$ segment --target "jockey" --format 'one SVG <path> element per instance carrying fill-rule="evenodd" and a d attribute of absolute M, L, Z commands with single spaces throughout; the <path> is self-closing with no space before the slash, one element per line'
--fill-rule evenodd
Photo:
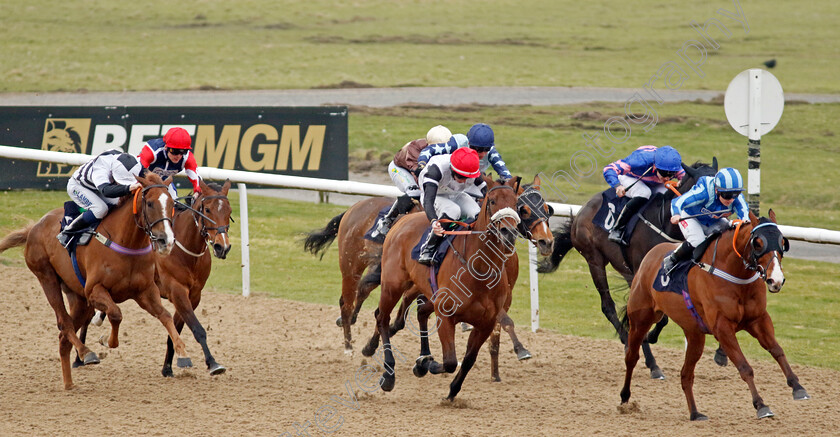
<path fill-rule="evenodd" d="M 495 147 L 494 140 L 494 133 L 492 129 L 489 125 L 483 123 L 479 123 L 472 126 L 465 137 L 463 134 L 456 134 L 452 136 L 444 146 L 438 146 L 431 144 L 421 151 L 417 164 L 417 175 L 432 156 L 444 154 L 450 154 L 458 148 L 468 146 L 477 152 L 480 159 L 480 170 L 483 174 L 492 166 L 503 183 L 509 180 L 512 176 L 501 156 Z"/>
<path fill-rule="evenodd" d="M 102 220 L 108 213 L 110 207 L 117 205 L 120 198 L 142 187 L 135 177 L 141 174 L 142 166 L 133 155 L 125 153 L 118 149 L 112 149 L 102 153 L 77 169 L 68 181 L 67 191 L 72 200 L 79 206 L 86 209 L 84 213 L 76 218 L 58 236 L 60 240 L 80 231 Z"/>
<path fill-rule="evenodd" d="M 419 178 L 425 212 L 432 225 L 432 230 L 423 244 L 418 262 L 430 265 L 438 246 L 443 239 L 443 226 L 439 223 L 438 219 L 463 220 L 473 218 L 482 210 L 471 195 L 465 192 L 471 186 L 477 186 L 480 190 L 486 188 L 486 184 L 482 178 L 479 168 L 479 160 L 477 152 L 469 148 L 459 148 L 450 155 L 440 155 L 432 157 L 420 174 Z"/>
<path fill-rule="evenodd" d="M 170 176 L 181 172 L 185 173 L 192 183 L 194 193 L 201 193 L 199 178 L 196 170 L 198 165 L 191 151 L 191 137 L 185 129 L 178 127 L 173 127 L 167 131 L 163 138 L 152 139 L 145 143 L 138 157 L 143 167 L 157 174 L 164 180 Z M 174 183 L 168 188 L 173 199 L 178 198 Z"/>
<path fill-rule="evenodd" d="M 686 240 L 665 260 L 665 269 L 669 273 L 678 262 L 689 258 L 695 248 L 703 242 L 706 236 L 717 230 L 726 229 L 731 223 L 727 218 L 734 212 L 744 221 L 749 221 L 749 210 L 746 202 L 742 194 L 743 188 L 743 180 L 737 169 L 731 168 L 723 168 L 714 177 L 706 176 L 700 177 L 695 185 L 687 192 L 673 201 L 671 207 L 672 212 L 671 223 L 678 224 Z M 683 219 L 694 215 L 700 215 L 696 217 Z"/>
<path fill-rule="evenodd" d="M 666 191 L 665 183 L 674 179 L 680 180 L 686 174 L 681 165 L 681 157 L 678 151 L 671 146 L 657 147 L 650 145 L 638 148 L 626 158 L 614 162 L 606 166 L 603 171 L 604 177 L 608 184 L 615 189 L 616 194 L 619 198 L 627 195 L 630 199 L 621 212 L 609 235 L 609 240 L 619 244 L 627 245 L 624 239 L 624 229 L 632 216 L 643 206 L 653 193 Z"/>
<path fill-rule="evenodd" d="M 420 174 L 412 171 L 418 165 L 418 156 L 428 145 L 443 146 L 452 136 L 449 129 L 441 125 L 436 125 L 428 131 L 425 139 L 416 139 L 404 145 L 389 164 L 388 173 L 392 180 L 399 190 L 405 194 L 397 198 L 389 211 L 379 222 L 376 228 L 370 235 L 374 238 L 380 235 L 386 235 L 391 226 L 399 215 L 407 213 L 414 207 L 414 200 L 419 200 L 421 193 L 415 174 Z"/>

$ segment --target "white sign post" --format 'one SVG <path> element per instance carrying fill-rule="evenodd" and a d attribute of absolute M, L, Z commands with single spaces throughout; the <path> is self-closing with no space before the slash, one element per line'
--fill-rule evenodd
<path fill-rule="evenodd" d="M 724 107 L 726 116 L 731 126 L 740 134 L 748 137 L 748 201 L 750 209 L 754 214 L 759 215 L 760 181 L 760 139 L 762 135 L 768 133 L 776 126 L 782 115 L 784 104 L 784 96 L 782 88 L 778 80 L 768 71 L 761 69 L 749 69 L 738 74 L 730 83 L 725 94 Z"/>

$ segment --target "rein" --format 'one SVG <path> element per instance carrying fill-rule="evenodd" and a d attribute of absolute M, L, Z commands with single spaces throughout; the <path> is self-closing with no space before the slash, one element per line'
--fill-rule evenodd
<path fill-rule="evenodd" d="M 142 209 L 143 219 L 145 226 L 141 226 L 137 217 L 138 213 L 138 199 L 140 204 L 144 204 L 146 192 L 153 188 L 163 188 L 167 190 L 169 189 L 166 185 L 158 184 L 154 184 L 142 188 L 135 191 L 133 205 L 133 214 L 135 222 L 138 228 L 142 229 L 150 238 L 151 242 L 148 248 L 150 252 L 153 244 L 156 244 L 159 239 L 154 236 L 151 230 L 157 223 L 164 221 L 169 221 L 171 226 L 173 223 L 171 217 L 163 217 L 149 224 L 149 221 L 147 217 L 147 208 L 143 207 Z"/>
<path fill-rule="evenodd" d="M 230 225 L 228 225 L 217 227 L 208 227 L 205 221 L 208 221 L 215 225 L 215 221 L 201 212 L 188 205 L 179 202 L 179 204 L 183 205 L 186 209 L 199 216 L 201 220 L 201 228 L 199 232 L 205 243 L 202 248 L 201 253 L 196 253 L 189 250 L 176 238 L 174 243 L 184 252 L 193 257 L 198 258 L 204 255 L 207 250 L 207 245 L 211 243 L 206 239 L 210 236 L 207 230 L 215 230 L 219 234 L 226 234 Z M 211 199 L 227 199 L 227 196 L 221 195 L 213 195 L 211 196 L 203 196 L 199 198 L 200 200 L 198 203 L 204 206 L 204 201 Z"/>

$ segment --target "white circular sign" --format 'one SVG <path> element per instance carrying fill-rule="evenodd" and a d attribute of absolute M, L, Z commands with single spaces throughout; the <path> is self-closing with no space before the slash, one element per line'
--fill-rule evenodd
<path fill-rule="evenodd" d="M 739 133 L 745 136 L 759 137 L 771 131 L 778 123 L 782 115 L 784 104 L 784 95 L 781 85 L 775 76 L 763 69 L 749 69 L 738 74 L 730 83 L 725 94 L 724 107 L 726 116 L 731 126 Z M 752 109 L 756 114 L 752 135 L 750 131 L 750 113 Z"/>

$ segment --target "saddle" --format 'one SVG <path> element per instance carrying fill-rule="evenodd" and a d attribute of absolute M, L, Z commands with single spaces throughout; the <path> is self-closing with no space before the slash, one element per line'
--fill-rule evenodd
<path fill-rule="evenodd" d="M 696 266 L 710 244 L 721 235 L 720 230 L 712 233 L 699 245 L 694 249 L 691 259 L 678 262 L 669 276 L 664 267 L 664 259 L 671 255 L 673 251 L 669 251 L 660 263 L 660 267 L 654 280 L 653 286 L 656 291 L 665 292 L 673 292 L 682 295 L 682 293 L 688 289 L 687 284 L 687 276 L 691 268 Z"/>
<path fill-rule="evenodd" d="M 601 206 L 593 218 L 591 223 L 609 233 L 617 221 L 619 215 L 629 200 L 628 196 L 618 197 L 615 193 L 615 189 L 611 188 L 602 192 L 602 201 Z M 652 196 L 648 200 L 638 212 L 631 217 L 625 228 L 624 235 L 625 241 L 629 241 L 632 236 L 634 230 L 644 212 L 656 202 L 661 202 L 663 195 L 662 193 L 657 193 Z"/>
<path fill-rule="evenodd" d="M 88 244 L 95 232 L 92 226 L 70 235 L 58 234 L 58 241 L 72 254 L 75 250 L 75 246 L 83 246 Z M 81 215 L 84 210 L 71 200 L 64 203 L 64 215 L 60 223 L 60 230 L 62 230 L 77 217 Z"/>
<path fill-rule="evenodd" d="M 446 235 L 444 240 L 439 245 L 432 262 L 432 266 L 436 270 L 442 262 L 451 246 L 452 241 L 457 235 Z M 423 243 L 427 239 L 428 235 L 431 231 L 431 226 L 429 226 L 422 234 L 416 245 L 412 249 L 411 254 L 411 258 L 416 261 L 419 259 Z M 458 227 L 451 230 L 466 230 L 467 228 L 459 225 Z"/>

